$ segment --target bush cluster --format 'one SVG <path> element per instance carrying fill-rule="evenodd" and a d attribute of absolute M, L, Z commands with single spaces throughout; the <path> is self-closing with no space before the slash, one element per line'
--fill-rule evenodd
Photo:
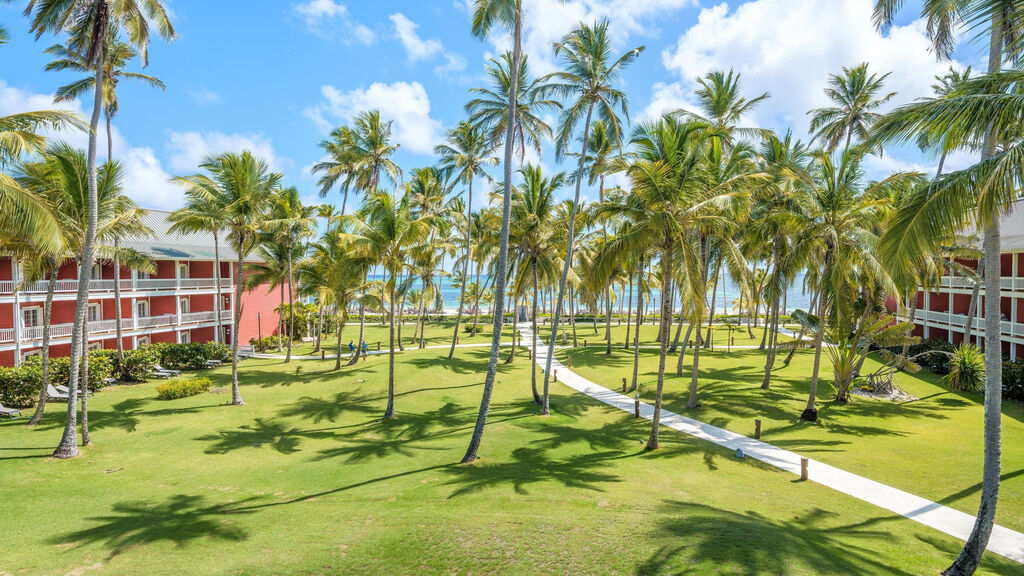
<path fill-rule="evenodd" d="M 160 365 L 166 368 L 185 370 L 197 370 L 205 368 L 209 360 L 215 360 L 226 361 L 230 359 L 231 353 L 230 347 L 223 344 L 213 342 L 205 343 L 194 342 L 186 344 L 170 343 L 162 343 L 151 345 Z"/>
<path fill-rule="evenodd" d="M 155 364 L 159 362 L 159 356 L 156 350 L 150 346 L 143 346 L 137 349 L 125 351 L 123 363 L 118 367 L 120 374 L 120 379 L 127 382 L 143 382 L 147 380 Z"/>
<path fill-rule="evenodd" d="M 934 351 L 953 352 L 955 348 L 951 344 L 944 340 L 932 339 L 922 339 L 921 341 L 913 345 L 908 348 L 908 357 L 912 357 Z M 933 373 L 945 375 L 949 373 L 949 366 L 950 356 L 946 354 L 927 354 L 915 359 L 916 363 L 931 370 Z M 893 352 L 901 352 L 901 349 L 892 348 Z"/>
<path fill-rule="evenodd" d="M 161 384 L 156 387 L 158 397 L 163 400 L 172 400 L 197 395 L 209 391 L 211 384 L 210 379 L 205 377 L 177 377 Z"/>
<path fill-rule="evenodd" d="M 278 340 L 280 339 L 281 347 L 286 347 L 290 341 L 287 336 L 282 336 L 280 337 L 276 336 L 268 336 L 261 339 L 250 339 L 249 343 L 253 346 L 256 352 L 263 352 L 270 349 L 278 347 Z"/>
<path fill-rule="evenodd" d="M 1003 397 L 1011 400 L 1024 401 L 1024 360 L 1018 360 L 1011 362 L 1004 362 L 1002 370 L 1002 381 Z"/>
<path fill-rule="evenodd" d="M 4 406 L 18 408 L 28 408 L 34 406 L 40 392 L 42 378 L 41 363 L 26 362 L 21 367 L 0 367 L 0 401 Z"/>

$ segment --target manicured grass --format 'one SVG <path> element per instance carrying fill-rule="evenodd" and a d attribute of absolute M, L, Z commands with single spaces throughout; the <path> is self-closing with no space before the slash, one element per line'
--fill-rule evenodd
<path fill-rule="evenodd" d="M 449 321 L 435 321 L 427 323 L 424 340 L 425 345 L 432 346 L 450 344 L 454 326 L 454 320 Z M 364 340 L 368 343 L 368 350 L 376 350 L 378 341 L 381 345 L 381 349 L 387 349 L 389 338 L 389 327 L 378 322 L 366 322 L 365 327 Z M 460 327 L 459 344 L 489 344 L 491 339 L 491 324 L 487 322 L 480 322 L 476 336 L 472 336 Z M 359 329 L 358 316 L 345 326 L 342 336 L 342 344 L 343 354 L 349 354 L 348 344 L 351 340 L 354 345 L 359 338 Z M 413 339 L 416 328 L 414 321 L 407 321 L 401 328 L 402 343 L 406 348 L 418 346 L 419 338 Z M 306 342 L 296 343 L 293 349 L 293 355 L 312 355 L 315 348 L 315 342 L 308 338 Z M 323 347 L 329 355 L 334 353 L 336 340 L 333 334 L 324 338 Z M 511 326 L 506 328 L 508 340 L 511 341 Z M 267 353 L 276 353 L 276 349 L 270 349 Z M 464 321 L 462 327 L 467 325 Z"/>
<path fill-rule="evenodd" d="M 761 390 L 765 355 L 757 350 L 701 352 L 699 392 L 702 406 L 692 411 L 686 411 L 692 356 L 688 351 L 682 379 L 675 376 L 675 358 L 669 363 L 664 395 L 665 408 L 748 436 L 754 433 L 754 419 L 761 419 L 765 441 L 972 514 L 977 511 L 983 455 L 983 408 L 981 395 L 950 392 L 941 385 L 939 376 L 923 371 L 916 375 L 898 374 L 898 383 L 919 401 L 899 402 L 859 397 L 846 406 L 833 403 L 831 364 L 823 355 L 818 407 L 819 424 L 801 422 L 798 417 L 806 404 L 813 357 L 812 351 L 799 351 L 788 368 L 778 362 L 769 390 Z M 1024 531 L 1024 409 L 1018 404 L 1003 402 L 1003 473 L 997 517 L 999 524 Z M 559 358 L 572 354 L 574 370 L 588 379 L 620 390 L 622 377 L 631 375 L 632 353 L 615 349 L 609 358 L 600 350 L 558 350 Z M 653 403 L 658 363 L 657 350 L 641 350 L 641 399 Z M 868 374 L 881 366 L 873 357 L 867 361 L 861 373 Z"/>
<path fill-rule="evenodd" d="M 761 342 L 763 327 L 753 328 L 754 338 L 750 338 L 745 325 L 731 329 L 723 324 L 716 323 L 713 328 L 712 340 L 716 349 L 728 347 L 730 337 L 734 338 L 734 346 L 758 346 Z M 604 346 L 605 326 L 599 323 L 596 335 L 592 323 L 578 322 L 577 327 L 577 340 L 581 347 L 585 339 L 589 347 Z M 658 326 L 649 322 L 641 325 L 640 346 L 655 346 Z M 626 335 L 626 324 L 616 325 L 613 319 L 612 328 L 613 347 L 622 348 Z M 550 335 L 550 325 L 540 324 L 537 331 L 546 342 Z M 783 342 L 794 339 L 780 332 L 778 341 Z M 571 327 L 566 326 L 567 342 L 571 344 Z M 685 337 L 687 329 L 684 324 L 680 337 L 680 342 Z M 630 344 L 632 347 L 634 325 L 630 330 Z M 673 341 L 677 325 L 673 325 L 671 334 Z M 790 330 L 799 331 L 797 326 L 787 326 Z M 706 323 L 701 334 L 706 336 Z M 690 339 L 695 341 L 696 335 L 692 334 Z M 560 337 L 557 344 L 561 344 Z"/>
<path fill-rule="evenodd" d="M 641 448 L 650 426 L 554 383 L 551 417 L 540 417 L 529 398 L 528 362 L 501 364 L 480 462 L 459 466 L 475 418 L 488 349 L 462 349 L 450 363 L 442 350 L 410 351 L 398 357 L 396 420 L 379 421 L 386 402 L 387 358 L 379 356 L 336 373 L 332 362 L 247 359 L 241 375 L 245 407 L 225 406 L 229 395 L 210 393 L 174 401 L 157 401 L 152 383 L 102 390 L 90 402 L 94 445 L 70 462 L 47 458 L 61 433 L 62 405 L 49 406 L 43 426 L 32 430 L 17 422 L 0 424 L 0 493 L 4 508 L 3 570 L 16 574 L 376 574 L 380 573 L 721 574 L 934 574 L 949 564 L 961 547 L 953 538 L 750 459 L 738 460 L 728 450 L 665 430 L 662 450 L 646 454 Z M 839 443 L 827 449 L 871 452 L 856 430 L 832 431 Z M 987 554 L 980 574 L 1020 574 L 1020 566 Z M 208 372 L 218 388 L 230 384 L 227 369 Z M 876 469 L 895 464 L 877 459 Z"/>

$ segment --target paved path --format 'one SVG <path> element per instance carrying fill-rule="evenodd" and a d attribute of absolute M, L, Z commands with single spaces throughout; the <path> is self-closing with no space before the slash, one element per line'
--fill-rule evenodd
<path fill-rule="evenodd" d="M 974 524 L 975 517 L 914 495 L 814 460 L 809 460 L 808 471 L 809 479 L 836 490 L 908 518 L 962 540 L 967 540 Z M 661 414 L 661 425 L 733 450 L 741 449 L 745 455 L 762 461 L 794 474 L 800 474 L 801 455 L 668 411 L 663 408 Z M 558 381 L 597 400 L 630 413 L 634 412 L 634 400 L 583 378 L 564 366 L 556 359 L 552 359 L 552 368 L 558 370 Z M 993 530 L 987 550 L 1020 563 L 1024 563 L 1024 534 L 996 525 Z M 653 405 L 640 403 L 640 415 L 649 420 L 653 418 Z M 538 344 L 537 363 L 543 366 L 547 356 L 547 348 Z M 525 342 L 532 337 L 529 326 L 520 325 Z"/>

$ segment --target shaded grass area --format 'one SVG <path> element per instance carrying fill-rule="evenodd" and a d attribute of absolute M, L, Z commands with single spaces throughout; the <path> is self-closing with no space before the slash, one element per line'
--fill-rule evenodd
<path fill-rule="evenodd" d="M 738 433 L 753 436 L 755 419 L 762 419 L 762 440 L 972 514 L 977 511 L 983 458 L 983 398 L 976 394 L 951 392 L 941 385 L 939 376 L 923 371 L 916 375 L 899 373 L 897 379 L 904 389 L 919 400 L 898 402 L 856 396 L 850 405 L 834 404 L 831 365 L 823 356 L 818 400 L 819 422 L 814 424 L 798 420 L 806 405 L 814 352 L 799 351 L 788 368 L 778 361 L 769 390 L 761 390 L 766 354 L 753 350 L 732 352 L 701 352 L 699 392 L 702 406 L 686 411 L 692 357 L 688 352 L 682 379 L 675 376 L 675 362 L 670 362 L 664 397 L 665 408 Z M 1003 402 L 1003 478 L 996 521 L 1015 530 L 1024 531 L 1024 410 L 1019 404 Z M 621 388 L 621 377 L 631 375 L 633 354 L 615 350 L 610 358 L 599 350 L 572 350 L 574 370 L 590 380 L 615 389 Z M 653 403 L 658 363 L 657 350 L 641 350 L 641 399 Z M 861 373 L 867 375 L 881 366 L 876 358 L 868 358 Z M 557 355 L 562 359 L 571 352 L 560 350 Z"/>
<path fill-rule="evenodd" d="M 745 325 L 738 326 L 715 323 L 712 332 L 712 343 L 716 349 L 726 349 L 730 344 L 730 338 L 734 346 L 758 346 L 761 341 L 764 326 L 753 328 L 754 338 L 750 337 Z M 578 344 L 583 347 L 583 340 L 587 341 L 587 347 L 603 347 L 605 343 L 605 325 L 599 321 L 596 334 L 591 322 L 578 322 L 576 328 Z M 640 346 L 656 346 L 657 326 L 648 319 L 641 327 L 640 336 Z M 613 318 L 611 330 L 613 346 L 622 349 L 628 329 L 624 322 L 619 326 Z M 538 324 L 538 333 L 546 343 L 550 335 L 550 325 Z M 571 345 L 572 341 L 571 327 L 566 325 L 567 342 Z M 635 325 L 629 329 L 629 345 L 633 343 Z M 780 333 L 779 342 L 793 340 L 790 336 Z M 675 340 L 676 324 L 672 326 L 670 344 Z M 687 326 L 684 325 L 679 340 L 682 342 L 687 332 Z M 706 337 L 708 325 L 705 324 L 701 334 Z M 560 335 L 557 344 L 561 344 L 562 325 L 560 324 L 559 331 Z M 691 342 L 696 340 L 696 330 L 690 337 Z M 795 332 L 799 330 L 796 326 L 787 326 Z"/>
<path fill-rule="evenodd" d="M 77 460 L 58 462 L 46 457 L 60 437 L 63 407 L 51 405 L 42 426 L 33 430 L 17 422 L 0 424 L 0 490 L 8 529 L 3 532 L 4 570 L 19 574 L 252 574 L 502 573 L 595 574 L 936 574 L 956 556 L 961 543 L 937 532 L 750 459 L 737 460 L 728 450 L 665 430 L 662 449 L 650 454 L 641 450 L 649 425 L 554 383 L 551 417 L 540 417 L 529 398 L 528 362 L 501 364 L 480 462 L 458 466 L 475 420 L 487 349 L 464 349 L 449 364 L 439 350 L 408 352 L 398 358 L 396 420 L 380 421 L 386 402 L 387 358 L 377 357 L 335 373 L 332 362 L 246 360 L 241 377 L 245 407 L 227 406 L 228 394 L 208 394 L 167 402 L 156 400 L 152 383 L 100 391 L 90 403 L 94 442 Z M 1019 574 L 1020 566 L 988 554 L 980 574 Z M 229 385 L 228 370 L 209 372 L 218 387 Z"/>

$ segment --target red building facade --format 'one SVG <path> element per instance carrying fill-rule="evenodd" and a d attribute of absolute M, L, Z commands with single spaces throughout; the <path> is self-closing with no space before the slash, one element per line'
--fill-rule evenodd
<path fill-rule="evenodd" d="M 156 238 L 123 242 L 124 246 L 147 255 L 156 269 L 148 274 L 120 267 L 120 283 L 123 347 L 128 350 L 147 343 L 168 342 L 207 342 L 216 340 L 217 306 L 221 307 L 221 321 L 225 343 L 233 339 L 232 318 L 236 283 L 239 279 L 237 255 L 221 241 L 219 246 L 220 266 L 220 285 L 218 289 L 215 271 L 215 252 L 212 234 L 170 234 L 167 212 L 152 210 L 144 218 Z M 0 365 L 11 366 L 29 356 L 41 353 L 43 330 L 43 311 L 48 285 L 47 279 L 26 283 L 18 265 L 8 256 L 0 255 Z M 99 261 L 91 270 L 88 317 L 88 340 L 90 348 L 116 349 L 114 267 L 111 261 Z M 59 267 L 53 300 L 50 333 L 50 355 L 69 356 L 78 285 L 78 267 L 70 260 Z M 261 286 L 243 293 L 239 340 L 244 345 L 262 329 L 264 335 L 274 334 L 278 323 L 277 302 L 267 295 L 269 287 Z"/>

